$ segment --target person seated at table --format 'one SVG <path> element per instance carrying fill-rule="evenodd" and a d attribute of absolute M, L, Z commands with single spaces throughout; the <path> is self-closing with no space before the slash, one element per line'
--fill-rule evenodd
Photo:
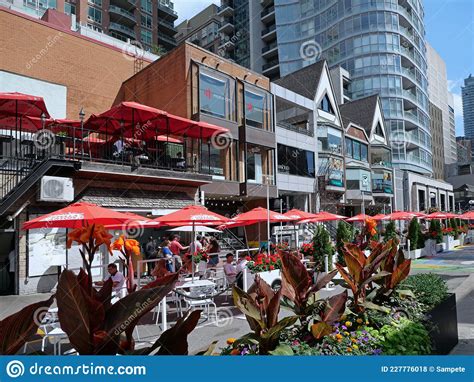
<path fill-rule="evenodd" d="M 237 272 L 236 279 L 236 283 L 239 288 L 243 289 L 243 273 L 245 270 L 248 262 L 247 260 L 247 256 L 245 253 L 241 253 L 237 262 L 236 269 L 236 274 Z"/>
<path fill-rule="evenodd" d="M 232 253 L 228 253 L 226 256 L 226 261 L 223 268 L 224 269 L 224 273 L 226 277 L 228 283 L 231 284 L 235 282 L 236 280 L 237 272 L 235 266 L 233 265 L 234 257 Z"/>
<path fill-rule="evenodd" d="M 115 141 L 112 148 L 113 152 L 112 154 L 114 158 L 118 158 L 123 154 L 124 150 L 124 143 L 122 139 L 118 139 L 120 140 Z"/>
<path fill-rule="evenodd" d="M 166 260 L 166 267 L 169 272 L 174 272 L 174 265 L 172 260 L 173 258 L 173 254 L 169 248 L 170 242 L 169 240 L 164 240 L 161 245 L 161 253 L 162 257 Z"/>
<path fill-rule="evenodd" d="M 180 169 L 185 169 L 186 165 L 186 163 L 185 158 L 184 158 L 182 153 L 180 152 L 178 152 L 176 156 L 176 167 Z"/>
<path fill-rule="evenodd" d="M 125 278 L 123 274 L 119 271 L 118 270 L 117 265 L 114 263 L 110 263 L 107 268 L 109 273 L 109 276 L 103 281 L 94 282 L 96 283 L 94 284 L 100 286 L 105 284 L 103 283 L 109 279 L 111 279 L 113 283 L 112 290 L 113 292 L 118 293 L 122 290 L 123 287 L 125 282 Z"/>

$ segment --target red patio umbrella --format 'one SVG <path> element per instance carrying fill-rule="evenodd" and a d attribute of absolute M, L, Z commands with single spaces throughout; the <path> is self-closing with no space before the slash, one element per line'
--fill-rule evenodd
<path fill-rule="evenodd" d="M 289 211 L 283 214 L 287 217 L 292 221 L 298 221 L 311 218 L 315 216 L 315 214 L 303 211 L 297 209 L 293 209 Z"/>
<path fill-rule="evenodd" d="M 47 118 L 51 117 L 48 112 L 43 98 L 27 94 L 15 92 L 7 92 L 1 93 L 0 91 L 0 114 L 5 115 L 13 115 L 17 117 L 40 117 L 43 115 Z"/>
<path fill-rule="evenodd" d="M 313 217 L 299 222 L 302 223 L 312 223 L 330 221 L 334 221 L 347 219 L 347 217 L 345 216 L 334 214 L 327 212 L 323 211 L 318 213 Z"/>
<path fill-rule="evenodd" d="M 459 215 L 459 218 L 465 220 L 474 220 L 474 211 L 468 211 L 461 215 Z"/>
<path fill-rule="evenodd" d="M 388 220 L 388 219 L 387 215 L 383 214 L 378 214 L 372 217 L 372 219 L 376 221 Z"/>
<path fill-rule="evenodd" d="M 160 226 L 160 223 L 154 222 L 153 220 L 131 212 L 122 212 L 130 218 L 127 222 L 120 224 L 110 224 L 105 225 L 105 229 L 113 229 L 132 230 L 144 228 L 154 228 Z"/>
<path fill-rule="evenodd" d="M 21 126 L 22 131 L 27 132 L 32 132 L 34 133 L 43 128 L 41 118 L 34 117 L 22 116 L 19 121 L 15 115 L 0 115 L 0 129 L 9 129 L 7 130 L 15 129 L 19 126 Z M 45 125 L 47 125 L 53 121 L 51 120 L 45 120 Z"/>
<path fill-rule="evenodd" d="M 110 225 L 124 225 L 132 219 L 126 214 L 119 212 L 93 204 L 84 202 L 74 203 L 66 207 L 23 223 L 23 229 L 52 228 L 65 228 L 74 229 L 93 224 Z"/>
<path fill-rule="evenodd" d="M 227 228 L 250 225 L 258 223 L 270 221 L 270 223 L 286 222 L 290 222 L 292 220 L 283 214 L 272 211 L 265 208 L 257 207 L 249 211 L 242 213 L 231 219 L 229 223 Z"/>
<path fill-rule="evenodd" d="M 349 222 L 364 222 L 368 219 L 372 219 L 374 218 L 370 216 L 365 214 L 359 214 L 347 219 L 346 221 Z"/>
<path fill-rule="evenodd" d="M 388 221 L 389 220 L 410 220 L 417 216 L 415 214 L 411 212 L 399 211 L 394 211 L 393 213 L 386 215 Z"/>
<path fill-rule="evenodd" d="M 459 218 L 459 215 L 447 212 L 434 212 L 434 213 L 427 215 L 424 218 L 428 220 L 431 219 L 437 219 L 441 220 L 442 219 Z"/>

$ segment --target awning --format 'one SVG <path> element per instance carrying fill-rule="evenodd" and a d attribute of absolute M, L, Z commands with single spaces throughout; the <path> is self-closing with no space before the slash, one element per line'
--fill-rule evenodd
<path fill-rule="evenodd" d="M 143 140 L 149 140 L 161 135 L 174 135 L 208 139 L 215 135 L 228 133 L 229 129 L 207 123 L 194 121 L 189 119 L 170 114 L 164 111 L 134 102 L 123 102 L 98 115 L 92 115 L 85 124 L 86 129 L 112 135 L 139 138 Z"/>
<path fill-rule="evenodd" d="M 193 204 L 193 199 L 187 194 L 183 192 L 172 192 L 139 190 L 126 190 L 98 188 L 88 188 L 78 200 L 100 205 L 104 207 L 127 211 L 144 211 L 177 209 L 177 210 L 187 206 Z"/>

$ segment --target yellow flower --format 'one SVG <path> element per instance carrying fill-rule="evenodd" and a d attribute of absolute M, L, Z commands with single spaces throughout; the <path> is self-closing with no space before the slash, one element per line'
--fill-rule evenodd
<path fill-rule="evenodd" d="M 364 321 L 360 318 L 358 318 L 357 321 L 358 324 L 362 324 L 363 322 Z"/>
<path fill-rule="evenodd" d="M 345 324 L 345 326 L 350 327 L 352 326 L 352 322 L 348 321 L 346 321 Z"/>
<path fill-rule="evenodd" d="M 354 338 L 353 338 L 350 340 L 354 343 L 358 341 Z"/>
<path fill-rule="evenodd" d="M 351 347 L 353 347 L 353 349 L 357 350 L 358 349 L 358 345 L 355 344 Z"/>
<path fill-rule="evenodd" d="M 233 343 L 237 340 L 234 338 L 228 338 L 227 341 L 226 341 L 228 345 L 234 344 Z"/>
<path fill-rule="evenodd" d="M 347 336 L 351 335 L 350 334 L 350 333 L 346 331 L 343 333 Z"/>
<path fill-rule="evenodd" d="M 346 352 L 352 352 L 352 350 L 349 346 L 346 350 L 348 351 Z"/>
<path fill-rule="evenodd" d="M 368 325 L 369 325 L 369 321 L 366 321 L 365 324 Z"/>

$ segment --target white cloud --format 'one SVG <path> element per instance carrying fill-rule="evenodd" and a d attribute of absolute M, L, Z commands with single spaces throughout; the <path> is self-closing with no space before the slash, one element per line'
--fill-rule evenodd
<path fill-rule="evenodd" d="M 175 23 L 176 26 L 183 21 L 190 18 L 198 13 L 209 5 L 213 3 L 220 5 L 220 0 L 174 0 L 174 9 L 178 14 L 178 19 Z"/>

